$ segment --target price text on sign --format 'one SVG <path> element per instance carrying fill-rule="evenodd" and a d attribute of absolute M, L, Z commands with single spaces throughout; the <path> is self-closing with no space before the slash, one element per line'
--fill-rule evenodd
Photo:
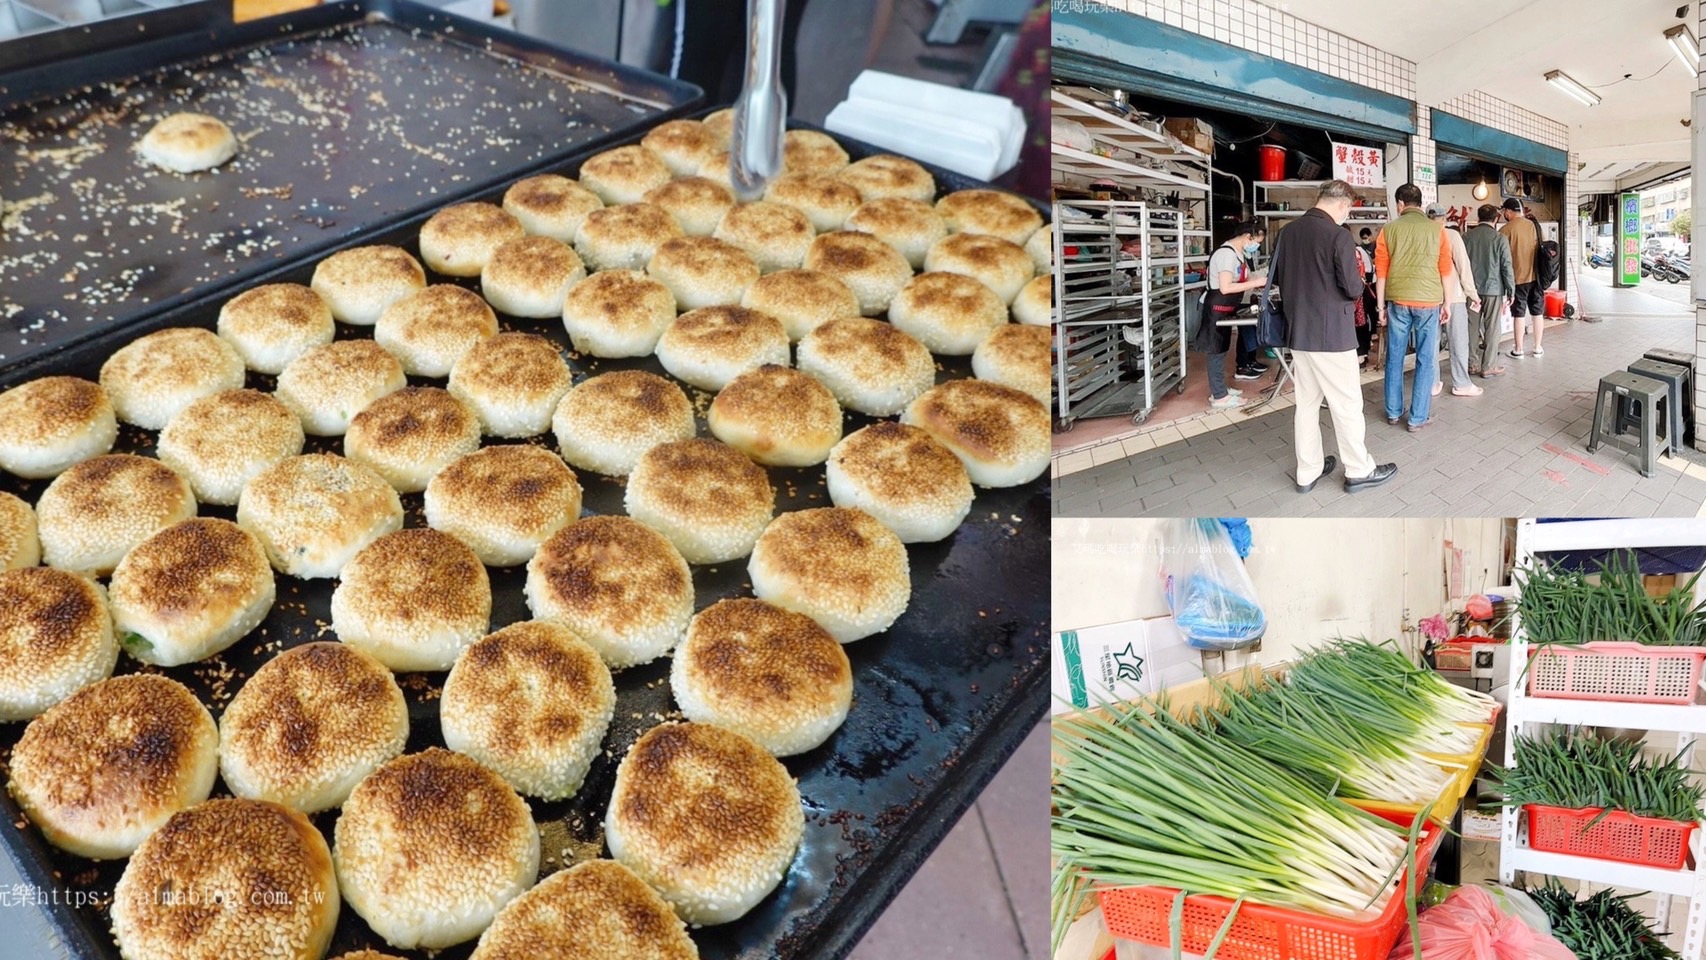
<path fill-rule="evenodd" d="M 1333 174 L 1335 179 L 1343 180 L 1354 187 L 1380 188 L 1385 186 L 1384 163 L 1384 151 L 1380 148 L 1363 147 L 1332 142 Z"/>

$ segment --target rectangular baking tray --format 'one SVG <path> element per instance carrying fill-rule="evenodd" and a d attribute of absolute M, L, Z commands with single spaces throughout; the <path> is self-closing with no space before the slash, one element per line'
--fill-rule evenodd
<path fill-rule="evenodd" d="M 61 349 L 148 314 L 158 314 L 358 237 L 375 228 L 545 167 L 694 106 L 703 98 L 696 86 L 601 60 L 404 0 L 346 0 L 249 23 L 211 22 L 206 3 L 145 13 L 0 44 L 0 64 L 31 61 L 0 71 L 0 190 L 5 204 L 0 233 L 0 366 Z M 161 117 L 188 109 L 224 119 L 242 144 L 236 157 L 215 171 L 183 176 L 144 165 L 131 147 Z"/>
<path fill-rule="evenodd" d="M 739 922 L 693 931 L 705 960 L 814 960 L 845 957 L 1046 711 L 1049 481 L 1044 477 L 1024 487 L 978 491 L 971 515 L 956 533 L 941 543 L 909 546 L 914 591 L 909 609 L 891 630 L 847 647 L 854 668 L 856 697 L 847 722 L 823 747 L 783 761 L 799 782 L 807 813 L 806 839 L 781 887 Z M 542 874 L 602 852 L 600 828 L 618 760 L 640 733 L 673 714 L 666 659 L 616 674 L 619 701 L 611 730 L 580 794 L 565 803 L 530 802 L 544 838 Z M 0 833 L 29 880 L 42 888 L 95 893 L 100 907 L 47 906 L 50 918 L 79 957 L 117 958 L 103 907 L 124 864 L 94 864 L 46 846 L 8 795 L 0 800 L 9 822 Z M 111 351 L 143 332 L 167 326 L 213 326 L 223 296 L 208 296 L 39 361 L 0 371 L 0 389 L 39 376 L 63 372 L 92 378 Z M 331 581 L 300 581 L 280 575 L 279 600 L 263 628 L 289 646 L 329 634 Z M 246 677 L 270 656 L 248 638 L 214 661 L 164 671 L 195 689 L 217 714 Z M 443 674 L 401 675 L 411 707 L 410 753 L 440 743 L 434 702 Z M 781 510 L 829 505 L 820 468 L 771 470 Z M 694 569 L 698 609 L 726 596 L 750 595 L 744 561 Z M 493 629 L 529 617 L 522 594 L 524 568 L 492 569 Z M 413 958 L 427 954 L 389 949 L 346 907 L 330 957 L 365 946 Z M 619 482 L 583 474 L 587 513 L 623 513 Z M 569 356 L 575 376 L 633 367 L 664 373 L 654 359 L 614 361 Z M 406 219 L 368 238 L 415 251 L 420 215 Z M 308 282 L 316 257 L 281 266 L 254 282 Z M 560 322 L 504 319 L 503 327 L 544 334 L 570 350 Z M 118 450 L 152 454 L 151 433 L 122 427 Z M 0 474 L 0 487 L 34 503 L 45 485 Z M 982 185 L 941 168 L 931 168 L 941 193 Z M 942 379 L 970 376 L 966 358 L 940 358 Z M 24 725 L 0 725 L 0 755 L 8 755 Z M 422 526 L 420 494 L 404 496 L 408 526 Z M 837 136 L 855 159 L 881 150 Z M 308 450 L 342 452 L 338 441 L 310 437 Z M 459 960 L 472 951 L 470 943 L 435 954 L 444 960 Z M 314 817 L 329 838 L 336 811 Z M 250 374 L 249 385 L 270 390 L 271 378 Z M 202 507 L 202 514 L 232 517 L 231 508 Z M 848 433 L 871 421 L 851 414 Z M 710 398 L 690 391 L 701 411 Z M 340 326 L 340 337 L 367 333 Z M 558 169 L 572 177 L 579 160 Z M 496 201 L 502 188 L 478 195 Z M 137 667 L 126 655 L 120 673 Z"/>

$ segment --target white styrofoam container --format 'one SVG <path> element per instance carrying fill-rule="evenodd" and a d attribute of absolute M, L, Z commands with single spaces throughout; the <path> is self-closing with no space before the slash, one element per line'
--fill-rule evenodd
<path fill-rule="evenodd" d="M 967 90 L 874 70 L 864 70 L 849 87 L 849 99 L 875 101 L 907 106 L 918 110 L 967 121 L 999 131 L 1004 149 L 997 166 L 1003 171 L 1016 162 L 1026 124 L 1023 111 L 1009 99 L 993 94 Z"/>
<path fill-rule="evenodd" d="M 1051 645 L 1051 712 L 1056 714 L 1105 701 L 1128 699 L 1140 695 L 1154 695 L 1169 686 L 1203 677 L 1201 652 L 1189 647 L 1171 617 L 1127 621 L 1057 633 Z"/>
<path fill-rule="evenodd" d="M 850 86 L 847 99 L 832 109 L 825 121 L 825 128 L 980 179 L 992 179 L 1012 168 L 1023 145 L 1025 126 L 1024 113 L 1007 98 L 866 70 Z"/>

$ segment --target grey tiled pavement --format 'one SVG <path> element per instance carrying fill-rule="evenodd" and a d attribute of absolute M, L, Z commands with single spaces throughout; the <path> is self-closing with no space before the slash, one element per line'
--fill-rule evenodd
<path fill-rule="evenodd" d="M 1048 726 L 1046 720 L 1036 727 L 851 953 L 850 960 L 935 960 L 939 958 L 976 958 L 980 960 L 1044 960 L 1047 954 L 1048 816 Z"/>
<path fill-rule="evenodd" d="M 1652 346 L 1693 351 L 1694 314 L 1680 303 L 1632 291 L 1613 291 L 1592 275 L 1582 287 L 1590 314 L 1604 317 L 1600 323 L 1573 322 L 1547 330 L 1545 356 L 1506 360 L 1509 375 L 1479 382 L 1487 391 L 1479 398 L 1435 397 L 1433 422 L 1419 434 L 1384 423 L 1381 381 L 1364 385 L 1368 447 L 1378 462 L 1397 462 L 1399 475 L 1383 487 L 1347 496 L 1339 476 L 1321 482 L 1310 495 L 1294 493 L 1293 410 L 1289 408 L 1056 478 L 1054 511 L 1063 516 L 1222 515 L 1267 516 L 1696 516 L 1706 499 L 1706 457 L 1689 450 L 1677 467 L 1696 464 L 1690 473 L 1660 465 L 1651 479 L 1639 476 L 1636 457 L 1605 446 L 1592 455 L 1585 451 L 1599 376 L 1624 367 Z M 1326 451 L 1337 449 L 1330 422 L 1322 411 Z"/>

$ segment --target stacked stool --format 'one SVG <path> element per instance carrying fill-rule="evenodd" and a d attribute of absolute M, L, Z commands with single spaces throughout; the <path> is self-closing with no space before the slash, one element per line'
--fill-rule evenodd
<path fill-rule="evenodd" d="M 1601 377 L 1596 398 L 1592 430 L 1586 447 L 1590 453 L 1607 443 L 1617 448 L 1640 456 L 1640 471 L 1644 477 L 1653 477 L 1658 447 L 1657 429 L 1660 418 L 1667 415 L 1671 389 L 1667 383 L 1635 372 L 1617 371 Z M 1638 439 L 1624 439 L 1623 434 L 1630 425 L 1638 429 Z M 1629 412 L 1627 416 L 1622 412 L 1627 405 Z"/>
<path fill-rule="evenodd" d="M 1676 365 L 1685 368 L 1688 372 L 1688 378 L 1684 385 L 1680 405 L 1683 423 L 1683 444 L 1691 446 L 1695 441 L 1695 429 L 1696 425 L 1693 378 L 1695 374 L 1696 359 L 1692 354 L 1682 351 L 1654 348 L 1649 350 L 1643 355 L 1643 359 Z"/>
<path fill-rule="evenodd" d="M 1667 386 L 1666 404 L 1668 416 L 1658 424 L 1663 430 L 1664 445 L 1673 456 L 1683 449 L 1690 430 L 1685 425 L 1683 410 L 1692 394 L 1692 376 L 1689 367 L 1646 358 L 1629 364 L 1626 371 L 1662 382 Z M 1619 431 L 1625 427 L 1626 403 L 1619 403 Z"/>

